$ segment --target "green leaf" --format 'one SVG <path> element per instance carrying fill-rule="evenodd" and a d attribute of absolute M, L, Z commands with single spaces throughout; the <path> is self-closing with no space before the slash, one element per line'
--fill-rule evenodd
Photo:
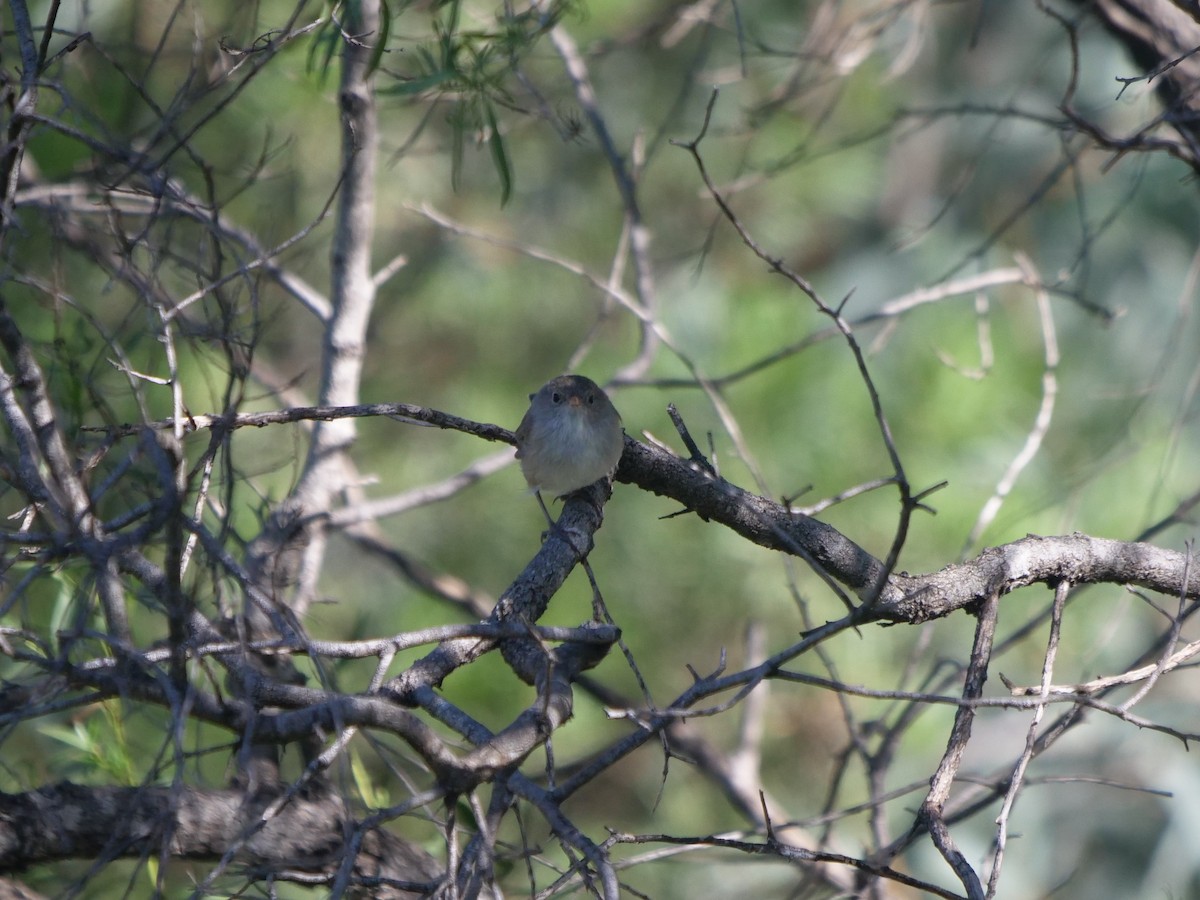
<path fill-rule="evenodd" d="M 380 20 L 381 28 L 368 65 L 368 74 L 374 73 L 378 69 L 387 45 L 390 34 L 391 24 L 391 12 L 386 0 L 380 0 L 381 6 Z"/>
<path fill-rule="evenodd" d="M 58 635 L 66 629 L 67 620 L 73 605 L 72 601 L 77 587 L 72 577 L 60 570 L 51 574 L 51 579 L 58 586 L 51 612 L 49 627 L 47 633 L 51 635 Z"/>
<path fill-rule="evenodd" d="M 60 724 L 45 724 L 39 730 L 43 736 L 71 748 L 81 754 L 84 759 L 76 761 L 79 769 L 88 775 L 129 785 L 137 783 L 137 775 L 126 737 L 119 701 L 105 701 L 92 705 L 71 721 L 70 727 Z"/>
<path fill-rule="evenodd" d="M 451 158 L 451 188 L 457 193 L 461 180 L 461 173 L 464 149 L 464 138 L 465 124 L 460 116 L 455 116 L 451 123 L 452 135 Z"/>
<path fill-rule="evenodd" d="M 444 6 L 449 7 L 449 16 L 446 25 L 447 31 L 451 33 L 457 30 L 461 9 L 461 5 L 460 0 L 449 0 Z"/>
<path fill-rule="evenodd" d="M 390 87 L 380 89 L 378 93 L 382 95 L 392 95 L 413 96 L 435 88 L 454 79 L 454 73 L 443 70 L 401 82 Z"/>
<path fill-rule="evenodd" d="M 333 57 L 339 44 L 340 35 L 337 27 L 331 16 L 314 34 L 309 50 L 306 66 L 308 74 L 319 73 L 319 81 L 324 84 L 327 78 L 332 62 Z"/>
<path fill-rule="evenodd" d="M 357 752 L 351 751 L 350 758 L 352 776 L 364 804 L 370 808 L 379 809 L 390 805 L 389 795 L 387 791 L 376 786 Z"/>
<path fill-rule="evenodd" d="M 71 728 L 61 725 L 42 725 L 38 731 L 44 736 L 90 755 L 95 755 L 96 744 L 82 722 L 76 721 Z"/>
<path fill-rule="evenodd" d="M 489 133 L 487 142 L 501 183 L 501 207 L 505 205 L 511 197 L 512 185 L 512 172 L 504 142 L 501 136 L 498 123 L 493 105 L 485 100 L 483 107 Z"/>

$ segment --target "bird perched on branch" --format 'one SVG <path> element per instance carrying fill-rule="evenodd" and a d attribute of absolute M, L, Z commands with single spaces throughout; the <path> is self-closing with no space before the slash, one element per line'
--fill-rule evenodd
<path fill-rule="evenodd" d="M 530 396 L 531 404 L 516 431 L 517 449 L 516 455 L 527 483 L 541 501 L 542 491 L 553 497 L 562 497 L 613 473 L 623 452 L 624 440 L 621 417 L 603 390 L 591 380 L 581 375 L 562 375 L 551 380 Z"/>

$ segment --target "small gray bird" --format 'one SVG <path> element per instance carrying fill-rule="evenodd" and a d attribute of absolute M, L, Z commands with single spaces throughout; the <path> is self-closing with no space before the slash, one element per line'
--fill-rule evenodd
<path fill-rule="evenodd" d="M 515 433 L 518 447 L 516 455 L 527 483 L 536 492 L 560 497 L 586 486 L 613 473 L 623 452 L 624 440 L 621 418 L 604 391 L 590 379 L 580 375 L 562 375 L 551 380 L 530 396 L 531 404 Z"/>

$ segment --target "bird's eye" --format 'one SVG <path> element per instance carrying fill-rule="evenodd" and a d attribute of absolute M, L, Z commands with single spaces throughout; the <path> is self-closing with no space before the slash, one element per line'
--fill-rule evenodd
<path fill-rule="evenodd" d="M 552 403 L 558 404 L 562 402 L 562 397 L 560 393 L 554 392 L 552 395 Z"/>
<path fill-rule="evenodd" d="M 593 404 L 594 402 L 594 395 L 590 394 L 587 397 L 587 401 L 589 405 Z"/>

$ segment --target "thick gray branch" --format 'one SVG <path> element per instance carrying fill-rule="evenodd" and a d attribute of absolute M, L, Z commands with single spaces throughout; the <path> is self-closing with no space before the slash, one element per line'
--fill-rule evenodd
<path fill-rule="evenodd" d="M 88 787 L 65 782 L 18 794 L 0 794 L 0 872 L 11 873 L 39 863 L 78 858 L 103 859 L 146 856 L 148 842 L 167 841 L 172 857 L 216 860 L 233 850 L 239 863 L 274 872 L 286 869 L 328 874 L 336 870 L 355 822 L 347 821 L 345 804 L 340 797 L 292 798 L 270 816 L 263 817 L 271 799 L 235 790 L 202 790 L 174 787 Z M 430 855 L 379 828 L 365 836 L 354 868 L 359 879 L 381 878 L 427 886 L 440 877 L 442 869 Z M 372 897 L 413 896 L 383 885 L 372 888 Z"/>
<path fill-rule="evenodd" d="M 1031 536 L 998 548 L 989 548 L 973 560 L 926 575 L 892 574 L 867 618 L 904 622 L 924 622 L 1038 582 L 1054 587 L 1058 582 L 1131 584 L 1174 596 L 1200 597 L 1200 566 L 1191 566 L 1186 590 L 1182 580 L 1185 570 L 1185 554 L 1140 543 L 1123 542 L 1078 534 L 1054 537 Z M 701 466 L 628 439 L 616 478 L 680 501 L 703 518 L 719 522 L 757 544 L 805 558 L 866 601 L 883 564 L 831 526 L 792 511 L 785 506 L 747 492 L 715 476 Z"/>
<path fill-rule="evenodd" d="M 1200 81 L 1200 22 L 1196 3 L 1165 0 L 1086 0 L 1084 5 L 1091 10 L 1113 36 L 1124 45 L 1142 71 L 1153 84 L 1164 107 L 1163 118 L 1173 126 L 1183 140 L 1163 148 L 1187 162 L 1194 168 L 1200 168 L 1200 93 L 1196 90 Z M 1130 139 L 1114 141 L 1118 148 L 1125 146 L 1136 149 L 1143 144 L 1144 134 L 1139 134 Z M 1151 149 L 1161 146 L 1149 143 Z"/>
<path fill-rule="evenodd" d="M 1172 596 L 1184 594 L 1183 574 L 1190 568 L 1186 596 L 1200 599 L 1200 566 L 1187 567 L 1185 554 L 1147 544 L 1104 539 L 1081 534 L 1061 536 L 1029 536 L 1009 544 L 985 550 L 978 558 L 923 576 L 893 575 L 876 612 L 882 618 L 898 621 L 918 622 L 947 615 L 955 610 L 976 604 L 994 593 L 1000 595 L 1037 582 L 1052 587 L 1064 581 L 1074 585 L 1105 583 L 1134 585 Z"/>

